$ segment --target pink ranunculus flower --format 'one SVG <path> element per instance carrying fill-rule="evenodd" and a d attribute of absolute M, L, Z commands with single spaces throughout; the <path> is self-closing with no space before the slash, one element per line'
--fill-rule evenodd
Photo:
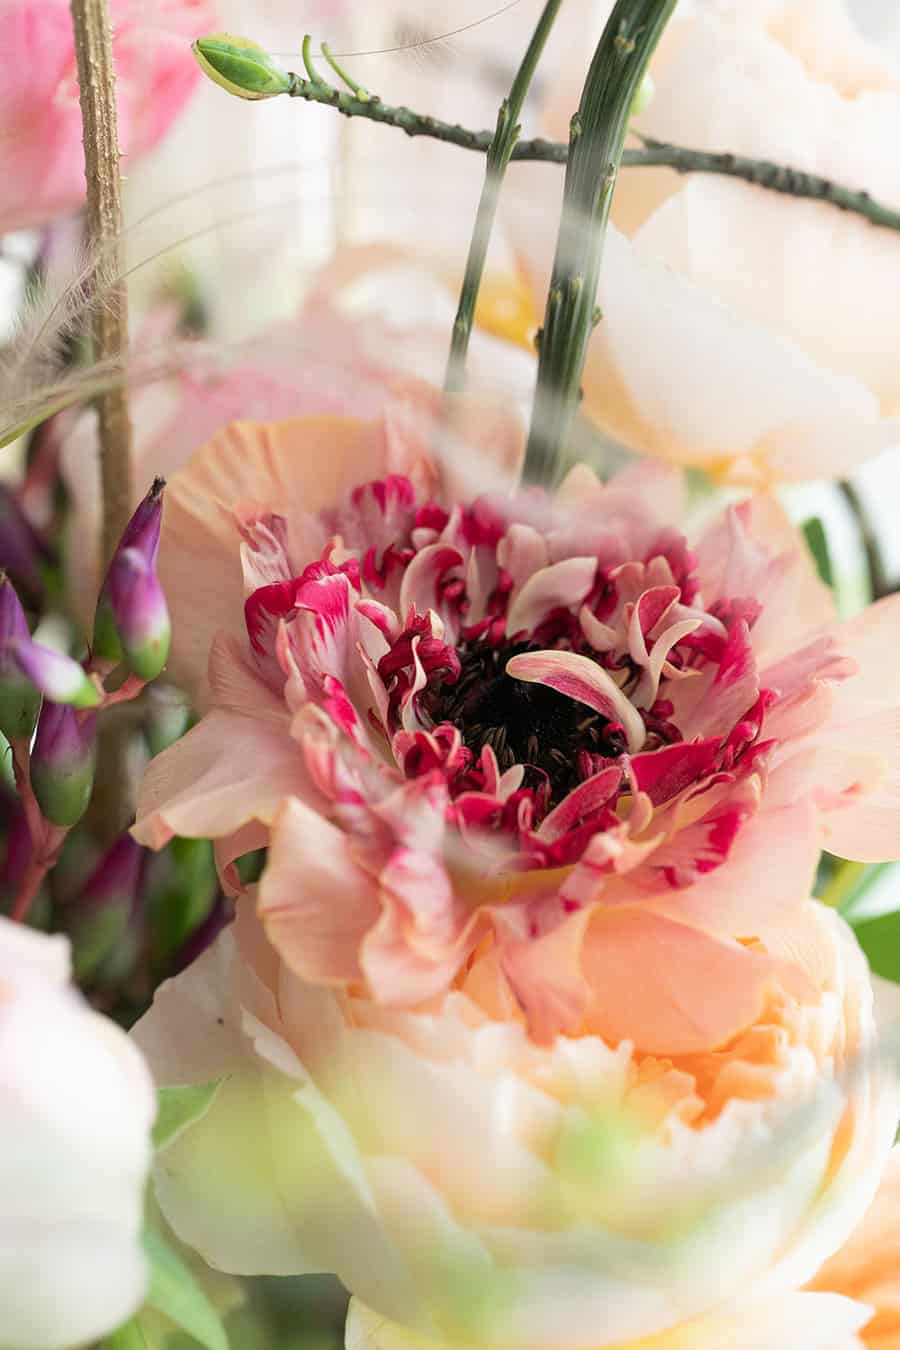
<path fill-rule="evenodd" d="M 163 986 L 135 1034 L 161 1086 L 224 1080 L 209 1113 L 158 1156 L 156 1198 L 177 1234 L 216 1268 L 245 1275 L 332 1271 L 364 1306 L 351 1315 L 350 1350 L 448 1350 L 453 1347 L 529 1350 L 700 1350 L 787 1350 L 787 1342 L 761 1333 L 829 1329 L 834 1340 L 794 1337 L 803 1350 L 848 1345 L 868 1310 L 830 1294 L 795 1294 L 844 1241 L 874 1195 L 896 1128 L 897 1092 L 875 1062 L 872 996 L 866 964 L 848 928 L 833 912 L 809 901 L 767 934 L 765 949 L 774 960 L 790 955 L 815 991 L 806 1003 L 775 987 L 756 1021 L 721 1050 L 661 1059 L 589 1034 L 536 1045 L 509 1006 L 489 1007 L 475 985 L 491 954 L 475 959 L 467 984 L 414 1011 L 383 1006 L 359 991 L 330 990 L 304 980 L 282 959 L 248 904 L 239 905 L 236 922 L 190 969 Z M 658 972 L 648 951 L 643 973 L 623 996 L 623 1017 L 639 1007 Z M 722 996 L 714 981 L 707 980 L 706 998 Z M 726 1339 L 742 1324 L 746 1339 Z"/>
<path fill-rule="evenodd" d="M 610 238 L 598 299 L 604 315 L 591 343 L 584 379 L 586 410 L 604 429 L 638 451 L 702 466 L 744 484 L 840 476 L 900 438 L 900 379 L 895 359 L 900 307 L 900 240 L 895 230 L 875 228 L 859 216 L 718 176 L 628 167 L 618 175 Z M 900 132 L 900 57 L 865 40 L 854 27 L 845 0 L 701 0 L 679 5 L 651 66 L 654 96 L 633 125 L 641 134 L 677 144 L 773 161 L 870 193 L 892 207 L 900 206 L 900 169 L 895 149 Z M 546 165 L 513 166 L 506 224 L 515 241 L 542 309 L 557 230 L 562 183 Z M 572 47 L 568 78 L 557 79 L 543 108 L 543 133 L 566 140 L 592 45 L 582 37 Z M 596 16 L 601 23 L 613 5 L 600 0 Z"/>
<path fill-rule="evenodd" d="M 143 1194 L 151 1159 L 150 1131 L 156 1107 L 152 1083 L 141 1055 L 119 1027 L 90 1009 L 70 983 L 68 941 L 46 936 L 0 917 L 0 1310 L 0 1345 L 5 1350 L 62 1350 L 96 1341 L 125 1321 L 143 1302 L 148 1277 L 141 1241 Z"/>
<path fill-rule="evenodd" d="M 85 194 L 82 130 L 72 22 L 68 0 L 0 0 L 0 43 L 5 61 L 0 103 L 0 233 L 45 223 L 55 215 L 77 208 Z M 154 0 L 151 6 L 140 0 L 109 0 L 116 68 L 119 133 L 124 172 L 160 141 L 194 89 L 200 74 L 190 50 L 190 41 L 215 24 L 210 0 Z"/>
<path fill-rule="evenodd" d="M 202 450 L 169 487 L 160 566 L 174 621 L 173 674 L 195 690 L 207 715 L 189 735 L 150 765 L 138 808 L 137 839 L 158 848 L 174 834 L 216 838 L 221 866 L 265 841 L 273 844 L 258 903 L 270 937 L 304 979 L 365 990 L 383 1003 L 419 1005 L 463 978 L 474 953 L 491 949 L 495 997 L 521 1007 L 536 1038 L 591 1031 L 665 1054 L 718 1045 L 753 1021 L 783 969 L 751 941 L 810 889 L 821 846 L 864 861 L 895 856 L 900 689 L 884 650 L 900 608 L 892 598 L 841 627 L 801 540 L 771 497 L 730 508 L 690 545 L 680 530 L 681 482 L 678 471 L 640 464 L 604 484 L 579 466 L 555 494 L 513 488 L 519 426 L 482 399 L 448 405 L 418 387 L 379 424 L 329 418 L 231 427 Z M 649 963 L 657 973 L 635 1007 L 627 994 Z"/>

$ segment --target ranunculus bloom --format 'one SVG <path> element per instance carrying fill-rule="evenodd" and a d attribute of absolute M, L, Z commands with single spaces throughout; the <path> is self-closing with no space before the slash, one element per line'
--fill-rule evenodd
<path fill-rule="evenodd" d="M 117 1025 L 91 1011 L 69 983 L 68 943 L 61 937 L 46 937 L 0 917 L 0 1310 L 1 1350 L 52 1350 L 93 1342 L 128 1318 L 144 1299 L 146 1274 L 140 1238 L 144 1187 L 150 1163 L 150 1129 L 156 1108 L 151 1080 L 140 1054 Z"/>
<path fill-rule="evenodd" d="M 666 1054 L 718 1045 L 755 1020 L 782 968 L 751 940 L 810 889 L 821 846 L 867 861 L 896 855 L 898 701 L 896 665 L 884 656 L 900 603 L 892 598 L 841 627 L 802 543 L 774 500 L 763 496 L 726 511 L 690 546 L 677 527 L 682 508 L 679 473 L 645 464 L 602 484 L 580 466 L 554 496 L 511 488 L 519 431 L 495 406 L 469 399 L 443 404 L 415 389 L 381 424 L 319 418 L 265 426 L 237 424 L 213 440 L 169 486 L 160 563 L 175 629 L 173 668 L 209 709 L 198 726 L 150 766 L 139 808 L 137 838 L 158 848 L 174 834 L 217 838 L 221 865 L 273 839 L 259 905 L 272 940 L 295 970 L 309 981 L 363 988 L 384 1003 L 415 1005 L 448 989 L 476 952 L 490 946 L 498 1000 L 515 998 L 536 1037 L 590 1031 Z M 648 964 L 656 973 L 635 1005 L 630 993 Z"/>
<path fill-rule="evenodd" d="M 778 1298 L 804 1284 L 845 1239 L 874 1194 L 896 1127 L 896 1093 L 865 1054 L 873 1044 L 872 995 L 865 962 L 848 928 L 834 913 L 810 901 L 765 939 L 770 956 L 795 960 L 815 991 L 807 1004 L 774 987 L 757 1022 L 719 1051 L 659 1059 L 590 1034 L 537 1046 L 510 1009 L 486 1004 L 490 958 L 475 959 L 465 985 L 417 1012 L 383 1007 L 361 994 L 330 991 L 304 981 L 281 959 L 248 906 L 240 905 L 234 926 L 186 972 L 164 985 L 135 1033 L 161 1085 L 223 1080 L 211 1109 L 159 1156 L 156 1195 L 175 1232 L 217 1268 L 241 1274 L 331 1271 L 377 1316 L 401 1325 L 350 1346 L 419 1347 L 399 1327 L 433 1338 L 428 1345 L 558 1350 L 628 1345 L 717 1310 L 712 1326 L 733 1324 L 733 1301 L 771 1323 Z M 812 1293 L 787 1304 L 795 1319 L 831 1316 L 831 1331 L 863 1322 L 865 1311 Z M 627 1005 L 638 1006 L 657 972 L 648 951 L 642 981 L 634 980 Z M 725 1349 L 726 1340 L 690 1340 L 685 1333 L 658 1346 Z"/>
<path fill-rule="evenodd" d="M 40 224 L 81 204 L 85 191 L 82 129 L 71 13 L 68 0 L 0 0 L 0 45 L 5 61 L 0 101 L 0 233 Z M 200 74 L 190 50 L 190 40 L 215 24 L 209 0 L 109 0 L 117 78 L 118 124 L 124 171 L 158 143 L 192 92 Z"/>
<path fill-rule="evenodd" d="M 900 435 L 900 377 L 895 356 L 900 308 L 900 238 L 826 204 L 796 200 L 730 179 L 643 169 L 623 169 L 617 184 L 611 233 L 598 299 L 604 315 L 591 344 L 584 380 L 587 410 L 610 432 L 643 452 L 715 469 L 743 482 L 839 476 Z M 633 126 L 644 134 L 678 144 L 772 160 L 870 192 L 893 206 L 900 205 L 900 60 L 865 42 L 853 28 L 842 0 L 705 0 L 678 8 L 652 65 L 655 97 Z M 507 224 L 520 248 L 542 307 L 558 221 L 562 182 L 556 170 L 538 165 L 515 167 Z M 569 64 L 570 79 L 555 83 L 542 130 L 565 140 L 590 45 L 582 39 Z"/>

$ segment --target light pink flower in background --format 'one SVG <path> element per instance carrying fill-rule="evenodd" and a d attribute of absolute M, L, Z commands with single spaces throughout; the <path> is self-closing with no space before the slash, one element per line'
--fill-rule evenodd
<path fill-rule="evenodd" d="M 586 408 L 604 429 L 639 451 L 712 469 L 733 481 L 756 483 L 839 476 L 900 437 L 900 377 L 895 356 L 900 308 L 900 238 L 826 204 L 798 200 L 725 178 L 640 168 L 620 172 L 613 207 L 614 221 L 598 297 L 604 315 L 591 344 L 585 376 Z M 700 149 L 727 151 L 781 163 L 870 193 L 900 208 L 900 168 L 895 150 L 900 134 L 900 60 L 855 32 L 842 0 L 702 0 L 678 7 L 651 68 L 656 93 L 633 127 L 645 135 Z M 557 170 L 538 165 L 513 167 L 505 222 L 522 256 L 541 308 L 557 230 L 562 183 Z M 555 82 L 544 115 L 544 133 L 566 139 L 591 43 L 580 41 L 570 51 L 569 78 Z"/>
<path fill-rule="evenodd" d="M 93 1012 L 69 983 L 69 948 L 65 938 L 45 936 L 0 917 L 0 1309 L 0 1345 L 5 1350 L 58 1350 L 93 1342 L 125 1321 L 144 1299 L 147 1273 L 140 1238 L 145 1184 L 150 1164 L 150 1130 L 156 1107 L 152 1084 L 141 1055 L 117 1025 Z"/>
<path fill-rule="evenodd" d="M 138 809 L 137 839 L 158 848 L 174 834 L 216 838 L 221 865 L 272 839 L 258 903 L 271 939 L 290 965 L 309 981 L 365 990 L 380 1002 L 415 1006 L 443 993 L 480 957 L 477 998 L 522 1010 L 535 1037 L 592 1032 L 666 1054 L 719 1045 L 757 1018 L 773 982 L 804 996 L 804 981 L 753 943 L 810 889 L 821 846 L 863 861 L 895 857 L 900 688 L 884 653 L 900 607 L 892 598 L 841 627 L 802 541 L 773 499 L 762 496 L 724 512 L 691 546 L 679 530 L 683 500 L 677 471 L 641 464 L 604 483 L 577 467 L 554 496 L 513 487 L 521 433 L 511 416 L 480 398 L 447 403 L 417 386 L 377 424 L 335 418 L 232 427 L 217 437 L 169 485 L 160 565 L 175 629 L 171 672 L 196 694 L 207 715 L 189 735 L 150 765 Z M 626 995 L 649 967 L 656 973 L 636 1007 Z"/>
<path fill-rule="evenodd" d="M 754 1025 L 718 1052 L 658 1059 L 589 1035 L 538 1046 L 508 1012 L 488 1010 L 471 991 L 450 992 L 419 1012 L 383 1007 L 358 992 L 329 991 L 301 979 L 278 954 L 248 905 L 240 904 L 235 924 L 186 972 L 158 989 L 154 1006 L 134 1031 L 160 1085 L 223 1081 L 208 1113 L 158 1156 L 156 1197 L 178 1236 L 218 1269 L 247 1275 L 333 1271 L 365 1307 L 350 1314 L 350 1350 L 442 1350 L 446 1347 L 513 1347 L 517 1350 L 658 1350 L 771 1350 L 788 1342 L 761 1333 L 795 1331 L 794 1345 L 844 1347 L 869 1313 L 864 1306 L 823 1294 L 793 1295 L 850 1234 L 874 1194 L 896 1128 L 897 1092 L 874 1058 L 872 998 L 866 964 L 848 928 L 831 910 L 804 902 L 766 940 L 769 957 L 795 960 L 815 990 L 809 1004 L 775 989 Z M 639 1007 L 660 972 L 648 961 L 623 997 L 623 1016 Z M 746 1338 L 714 1338 L 740 1323 Z"/>
<path fill-rule="evenodd" d="M 448 291 L 428 271 L 394 249 L 343 249 L 319 276 L 296 317 L 268 326 L 247 341 L 232 345 L 203 342 L 183 343 L 179 349 L 183 367 L 175 376 L 133 389 L 131 403 L 134 436 L 132 484 L 135 507 L 156 475 L 169 477 L 218 431 L 234 420 L 342 413 L 365 418 L 377 417 L 392 399 L 392 382 L 409 375 L 440 383 L 445 368 L 454 306 Z M 100 579 L 99 562 L 86 542 L 100 535 L 100 485 L 95 413 L 89 411 L 59 430 L 62 472 L 71 498 L 66 582 L 73 609 L 87 629 L 91 623 Z M 525 406 L 533 388 L 535 361 L 526 351 L 479 330 L 472 337 L 469 372 L 471 388 L 515 398 Z M 160 307 L 143 322 L 134 345 L 136 364 L 173 344 L 175 317 L 171 307 Z M 368 306 L 384 311 L 381 317 L 354 317 L 351 303 L 361 295 Z"/>
<path fill-rule="evenodd" d="M 44 223 L 81 205 L 85 191 L 82 131 L 71 14 L 68 0 L 0 0 L 0 48 L 3 52 L 5 73 L 0 98 L 0 233 Z M 125 173 L 162 139 L 197 84 L 200 74 L 190 50 L 190 41 L 214 25 L 214 12 L 207 0 L 110 0 L 117 79 L 119 135 Z"/>

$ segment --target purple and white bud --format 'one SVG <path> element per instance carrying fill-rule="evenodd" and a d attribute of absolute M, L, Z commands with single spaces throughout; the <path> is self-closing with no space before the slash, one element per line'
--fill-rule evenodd
<path fill-rule="evenodd" d="M 102 700 L 102 694 L 95 681 L 90 678 L 78 662 L 65 654 L 29 640 L 9 641 L 6 645 L 6 656 L 36 690 L 55 703 L 79 709 L 95 708 Z"/>
<path fill-rule="evenodd" d="M 11 742 L 30 739 L 36 722 L 41 700 L 40 692 L 25 678 L 13 654 L 20 645 L 31 641 L 27 620 L 14 587 L 4 572 L 0 571 L 0 732 Z"/>
<path fill-rule="evenodd" d="M 80 716 L 71 707 L 47 701 L 42 707 L 31 757 L 31 784 L 42 813 L 51 824 L 66 828 L 75 825 L 84 813 L 89 802 L 93 785 L 96 750 L 96 715 Z"/>
<path fill-rule="evenodd" d="M 170 621 L 164 595 L 156 572 L 162 517 L 162 495 L 165 483 L 158 477 L 135 512 L 124 532 L 109 567 L 98 599 L 92 645 L 95 658 L 116 665 L 124 658 L 132 672 L 145 681 L 153 680 L 165 666 L 170 640 Z"/>

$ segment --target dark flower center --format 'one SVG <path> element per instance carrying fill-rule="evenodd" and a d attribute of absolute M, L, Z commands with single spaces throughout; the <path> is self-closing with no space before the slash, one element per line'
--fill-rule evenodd
<path fill-rule="evenodd" d="M 547 687 L 518 680 L 506 674 L 507 661 L 518 654 L 538 649 L 531 643 L 491 645 L 476 643 L 457 648 L 461 666 L 458 681 L 434 683 L 422 693 L 420 708 L 435 724 L 450 723 L 458 729 L 464 744 L 477 758 L 484 746 L 492 747 L 501 772 L 519 763 L 546 775 L 549 785 L 549 808 L 559 803 L 590 774 L 592 757 L 614 758 L 626 748 L 619 730 L 601 715 L 582 704 Z"/>

